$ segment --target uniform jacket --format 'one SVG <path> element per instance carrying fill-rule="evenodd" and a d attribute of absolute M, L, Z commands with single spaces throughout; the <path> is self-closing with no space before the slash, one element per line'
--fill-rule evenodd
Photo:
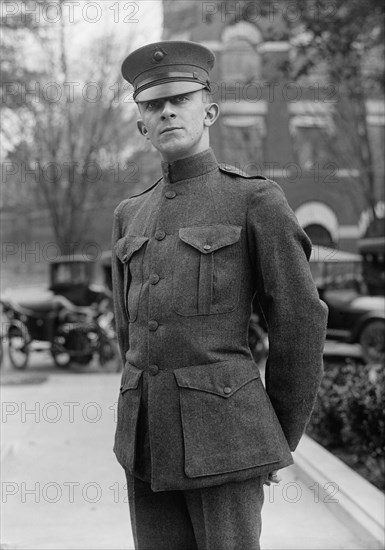
<path fill-rule="evenodd" d="M 151 484 L 154 491 L 195 488 L 251 478 L 291 464 L 291 453 L 296 447 L 310 416 L 322 373 L 322 355 L 327 313 L 326 308 L 320 301 L 307 264 L 312 244 L 299 225 L 279 186 L 266 178 L 246 176 L 235 169 L 219 165 L 210 150 L 170 164 L 162 163 L 163 178 L 147 191 L 122 202 L 115 210 L 113 236 L 113 286 L 118 340 L 125 363 L 118 402 L 118 416 L 114 450 L 123 467 L 134 473 L 138 442 L 141 436 L 138 432 L 140 403 L 145 407 L 151 455 Z M 266 392 L 248 346 L 248 329 L 252 300 L 256 294 L 268 324 L 270 349 L 266 375 Z"/>

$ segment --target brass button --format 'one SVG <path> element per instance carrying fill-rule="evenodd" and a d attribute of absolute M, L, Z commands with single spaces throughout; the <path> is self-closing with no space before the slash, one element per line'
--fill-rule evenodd
<path fill-rule="evenodd" d="M 155 320 L 150 320 L 148 324 L 150 332 L 151 331 L 156 331 L 159 325 L 159 323 Z"/>
<path fill-rule="evenodd" d="M 164 239 L 166 235 L 165 231 L 161 230 L 157 230 L 155 234 L 155 239 L 159 241 Z"/>
<path fill-rule="evenodd" d="M 160 369 L 159 368 L 157 365 L 150 365 L 148 370 L 150 375 L 154 376 L 158 374 Z"/>
<path fill-rule="evenodd" d="M 151 274 L 149 280 L 150 284 L 152 285 L 156 285 L 159 281 L 160 280 L 160 276 L 156 274 Z"/>
<path fill-rule="evenodd" d="M 223 393 L 227 395 L 231 393 L 232 391 L 231 387 L 226 387 L 223 389 Z"/>
<path fill-rule="evenodd" d="M 169 199 L 172 199 L 176 197 L 177 193 L 174 191 L 168 191 L 165 193 L 165 197 Z"/>
<path fill-rule="evenodd" d="M 204 250 L 211 250 L 212 246 L 208 244 L 206 244 L 203 246 Z"/>
<path fill-rule="evenodd" d="M 157 62 L 161 62 L 165 55 L 162 50 L 156 50 L 153 55 L 153 60 Z"/>

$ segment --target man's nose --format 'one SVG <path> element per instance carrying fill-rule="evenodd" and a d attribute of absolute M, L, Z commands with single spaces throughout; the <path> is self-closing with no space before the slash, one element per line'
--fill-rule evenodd
<path fill-rule="evenodd" d="M 163 108 L 161 113 L 161 117 L 163 120 L 167 118 L 175 118 L 176 115 L 175 112 L 173 104 L 169 101 L 165 101 L 163 105 Z"/>

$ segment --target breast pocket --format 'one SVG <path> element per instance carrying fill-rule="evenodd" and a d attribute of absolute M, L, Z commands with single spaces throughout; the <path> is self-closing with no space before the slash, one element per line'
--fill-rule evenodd
<path fill-rule="evenodd" d="M 239 272 L 241 227 L 228 225 L 186 227 L 179 229 L 173 272 L 173 308 L 176 313 L 185 316 L 216 314 L 230 312 L 237 306 L 239 300 L 240 284 Z"/>
<path fill-rule="evenodd" d="M 117 241 L 114 249 L 116 254 L 124 266 L 124 297 L 127 314 L 130 322 L 134 322 L 137 317 L 140 296 L 143 284 L 143 261 L 145 246 L 149 238 L 141 236 L 126 235 Z"/>

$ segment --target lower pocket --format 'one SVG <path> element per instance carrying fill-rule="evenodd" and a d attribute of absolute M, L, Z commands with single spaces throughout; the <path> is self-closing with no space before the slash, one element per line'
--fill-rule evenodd
<path fill-rule="evenodd" d="M 143 372 L 132 365 L 126 364 L 124 371 L 123 371 L 117 410 L 117 426 L 116 430 L 114 450 L 118 457 L 120 463 L 131 471 L 133 470 L 135 455 L 136 434 L 141 398 L 141 388 L 140 379 Z"/>
<path fill-rule="evenodd" d="M 258 368 L 251 362 L 243 366 L 223 363 L 216 366 L 208 365 L 176 370 L 175 374 L 180 392 L 180 403 L 185 455 L 185 474 L 191 478 L 233 472 L 280 461 L 280 450 L 277 439 L 274 424 L 277 420 L 259 376 Z"/>

